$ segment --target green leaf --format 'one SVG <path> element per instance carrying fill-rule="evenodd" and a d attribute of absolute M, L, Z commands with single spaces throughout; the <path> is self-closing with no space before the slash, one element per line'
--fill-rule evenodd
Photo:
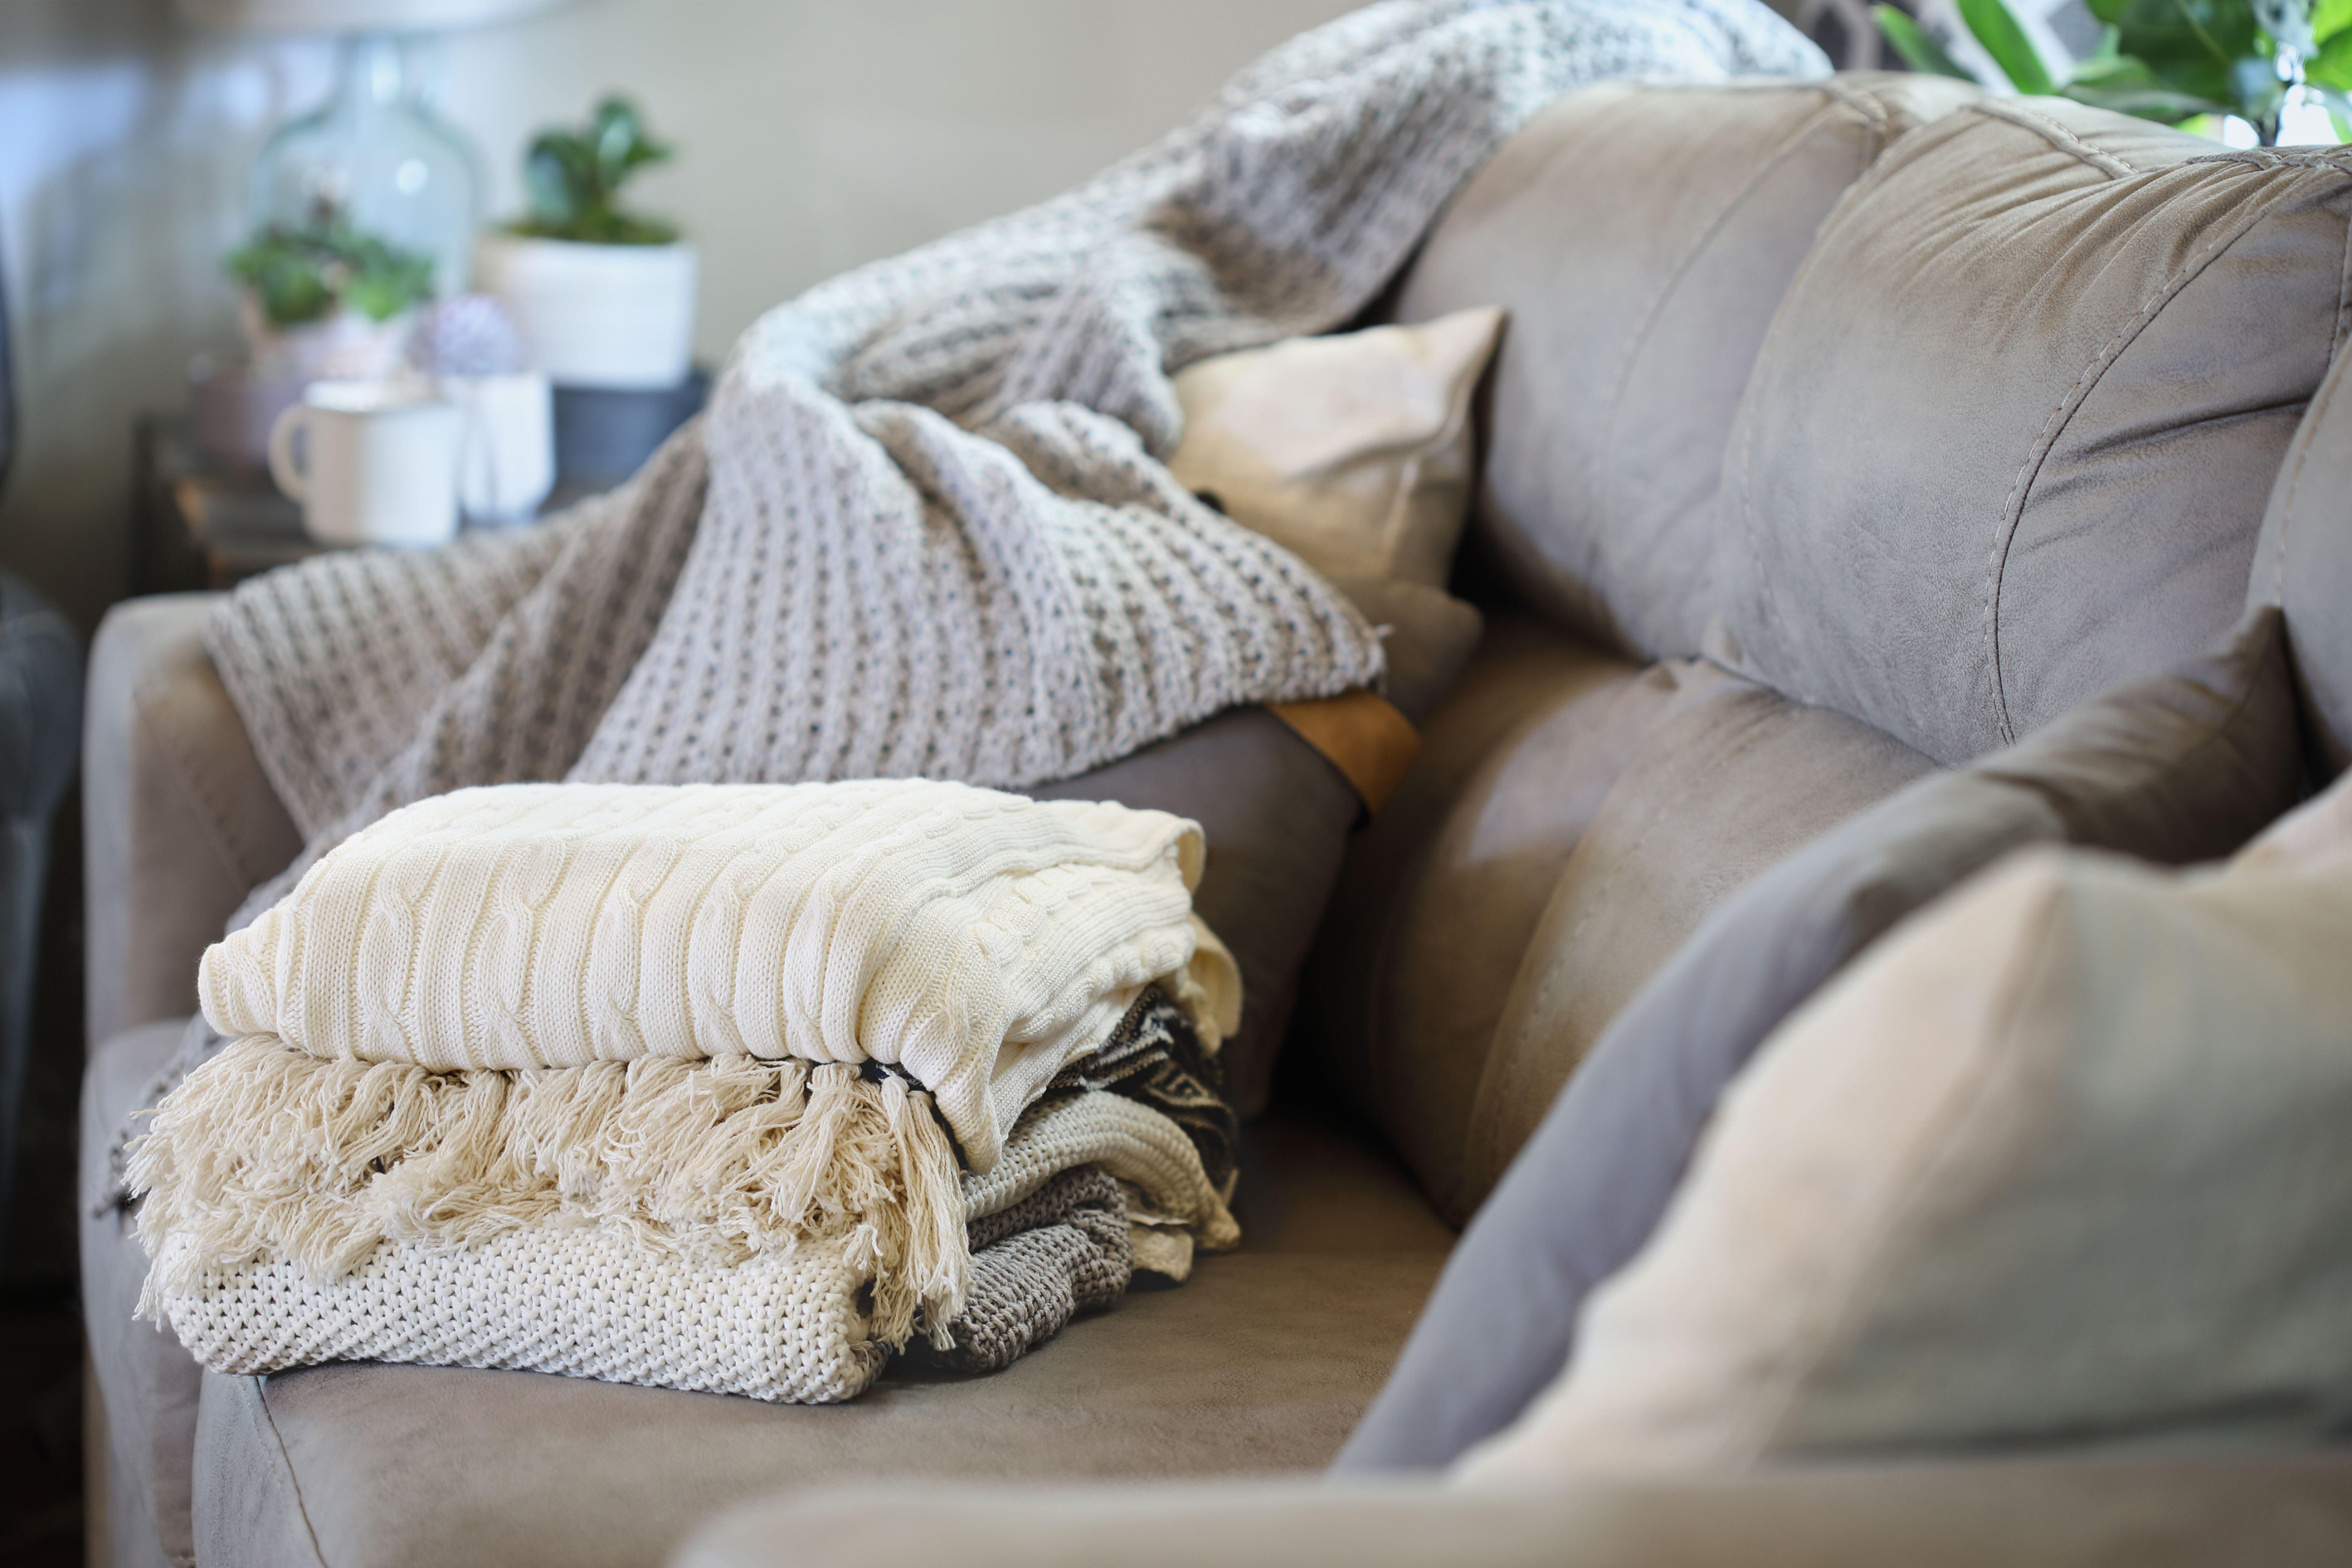
<path fill-rule="evenodd" d="M 2330 88 L 2352 89 L 2352 31 L 2345 31 L 2323 39 L 2318 53 L 2305 64 L 2305 81 Z"/>
<path fill-rule="evenodd" d="M 586 125 L 578 132 L 552 128 L 539 133 L 525 156 L 524 182 L 530 212 L 509 228 L 515 233 L 589 243 L 663 245 L 677 237 L 674 225 L 623 214 L 616 205 L 617 192 L 635 168 L 669 158 L 672 149 L 650 138 L 636 110 L 625 98 L 614 93 L 598 101 Z"/>
<path fill-rule="evenodd" d="M 1958 0 L 1958 11 L 1972 34 L 2020 94 L 2046 95 L 2055 90 L 2054 81 L 2021 26 L 2002 0 Z"/>
<path fill-rule="evenodd" d="M 1957 63 L 1933 37 L 1920 28 L 1913 17 L 1889 4 L 1874 5 L 1871 15 L 1890 46 L 1914 71 L 1975 81 L 1974 74 Z"/>
<path fill-rule="evenodd" d="M 2238 112 L 2236 62 L 2245 58 L 2269 59 L 2248 0 L 2131 0 L 2116 21 L 2120 53 L 2146 63 L 2154 80 L 2175 91 L 2231 106 L 2231 112 Z"/>
<path fill-rule="evenodd" d="M 2317 0 L 2312 10 L 2311 21 L 2312 30 L 2317 46 L 2323 49 L 2330 39 L 2352 28 L 2352 0 Z"/>

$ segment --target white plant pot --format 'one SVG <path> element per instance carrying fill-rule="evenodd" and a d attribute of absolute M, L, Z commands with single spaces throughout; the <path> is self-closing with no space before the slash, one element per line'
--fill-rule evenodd
<path fill-rule="evenodd" d="M 407 347 L 415 317 L 406 310 L 386 321 L 376 321 L 357 311 L 340 308 L 320 321 L 283 328 L 270 326 L 251 292 L 239 292 L 239 321 L 251 352 L 254 375 L 258 380 L 306 384 L 318 380 L 381 379 L 398 374 L 405 366 Z"/>
<path fill-rule="evenodd" d="M 482 235 L 477 249 L 477 286 L 499 299 L 517 323 L 528 363 L 562 386 L 641 390 L 674 387 L 685 379 L 690 368 L 698 268 L 695 248 L 686 244 L 657 246 L 594 245 L 491 233 Z"/>

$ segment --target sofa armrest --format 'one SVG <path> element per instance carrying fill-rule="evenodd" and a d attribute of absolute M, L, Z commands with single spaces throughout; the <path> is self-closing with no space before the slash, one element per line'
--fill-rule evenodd
<path fill-rule="evenodd" d="M 677 1568 L 925 1568 L 946 1560 L 962 1568 L 1191 1568 L 1332 1563 L 1364 1568 L 1445 1563 L 1451 1568 L 2171 1568 L 2226 1562 L 2289 1568 L 2352 1562 L 2352 1449 L 2216 1459 L 2043 1459 L 1778 1471 L 1747 1478 L 1678 1481 L 1594 1481 L 1542 1490 L 1455 1492 L 1431 1482 L 1211 1481 L 1146 1487 L 865 1486 L 782 1495 L 727 1514 L 673 1557 Z"/>
<path fill-rule="evenodd" d="M 130 600 L 110 610 L 99 629 L 90 660 L 83 761 L 87 948 L 87 1033 L 92 1047 L 135 1025 L 193 1012 L 196 963 L 251 889 L 289 865 L 300 847 L 299 833 L 269 784 L 203 643 L 203 629 L 218 595 L 185 594 Z"/>

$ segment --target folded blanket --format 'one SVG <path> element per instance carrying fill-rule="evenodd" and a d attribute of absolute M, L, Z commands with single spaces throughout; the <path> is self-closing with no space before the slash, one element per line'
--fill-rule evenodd
<path fill-rule="evenodd" d="M 656 1229 L 567 1215 L 560 1208 L 465 1247 L 430 1240 L 382 1241 L 354 1268 L 331 1275 L 267 1251 L 233 1266 L 202 1255 L 189 1232 L 142 1233 L 157 1249 L 142 1312 L 162 1318 L 203 1365 L 247 1375 L 344 1359 L 528 1370 L 804 1404 L 845 1401 L 864 1391 L 910 1336 L 883 1320 L 881 1257 L 857 1231 L 722 1260 Z M 993 1370 L 1049 1337 L 1076 1310 L 1117 1300 L 1129 1274 L 1125 1191 L 1166 1212 L 1192 1214 L 1202 1237 L 1229 1247 L 1239 1234 L 1181 1133 L 1150 1109 L 1107 1091 L 1076 1091 L 1017 1128 L 999 1168 L 1039 1172 L 1034 1183 L 970 1180 L 964 1187 L 972 1251 L 969 1287 L 931 1335 L 932 1353 L 962 1371 Z"/>
<path fill-rule="evenodd" d="M 919 1328 L 959 1365 L 1002 1364 L 1086 1305 L 1115 1297 L 1131 1270 L 1130 1203 L 1166 1261 L 1165 1223 L 1213 1247 L 1232 1245 L 1233 1117 L 1218 1098 L 1213 1046 L 1239 999 L 1229 960 L 1188 909 L 1202 851 L 1197 826 L 1160 814 L 1086 803 L 1035 803 L 950 784 L 894 781 L 803 786 L 512 786 L 460 793 L 402 810 L 339 847 L 278 906 L 207 953 L 200 984 L 210 1022 L 241 1036 L 163 1100 L 131 1163 L 152 1267 L 144 1301 L 209 1365 L 248 1372 L 347 1356 L 549 1369 L 803 1400 L 849 1397 Z M 664 1328 L 664 1294 L 755 1314 L 730 1330 Z M 489 1301 L 557 1335 L 566 1357 L 484 1313 Z M 971 1225 L 1003 1251 L 975 1277 Z M 1082 1216 L 1065 1176 L 1094 1173 Z"/>

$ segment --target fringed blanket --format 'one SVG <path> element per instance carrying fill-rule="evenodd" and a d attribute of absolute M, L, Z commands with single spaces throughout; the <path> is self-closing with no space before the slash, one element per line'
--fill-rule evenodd
<path fill-rule="evenodd" d="M 1129 1271 L 1133 1248 L 1085 1241 L 1128 1211 L 1173 1215 L 1205 1246 L 1231 1245 L 1232 1119 L 1214 1094 L 1213 1048 L 1240 1004 L 1229 957 L 1189 912 L 1202 853 L 1197 826 L 1157 812 L 1016 797 L 925 780 L 787 786 L 504 786 L 438 797 L 393 814 L 322 858 L 289 898 L 207 953 L 199 984 L 210 1022 L 237 1038 L 165 1100 L 131 1163 L 152 1266 L 146 1300 L 210 1365 L 250 1371 L 335 1355 L 540 1366 L 539 1334 L 558 1333 L 572 1370 L 791 1398 L 846 1398 L 917 1331 L 982 1360 L 1034 1340 Z M 1110 1180 L 1112 1199 L 983 1268 L 971 1330 L 971 1224 L 1022 1207 L 1079 1166 Z M 731 1327 L 663 1324 L 664 1299 L 760 1310 Z M 1039 1294 L 1039 1268 L 1059 1268 L 1065 1290 Z"/>

